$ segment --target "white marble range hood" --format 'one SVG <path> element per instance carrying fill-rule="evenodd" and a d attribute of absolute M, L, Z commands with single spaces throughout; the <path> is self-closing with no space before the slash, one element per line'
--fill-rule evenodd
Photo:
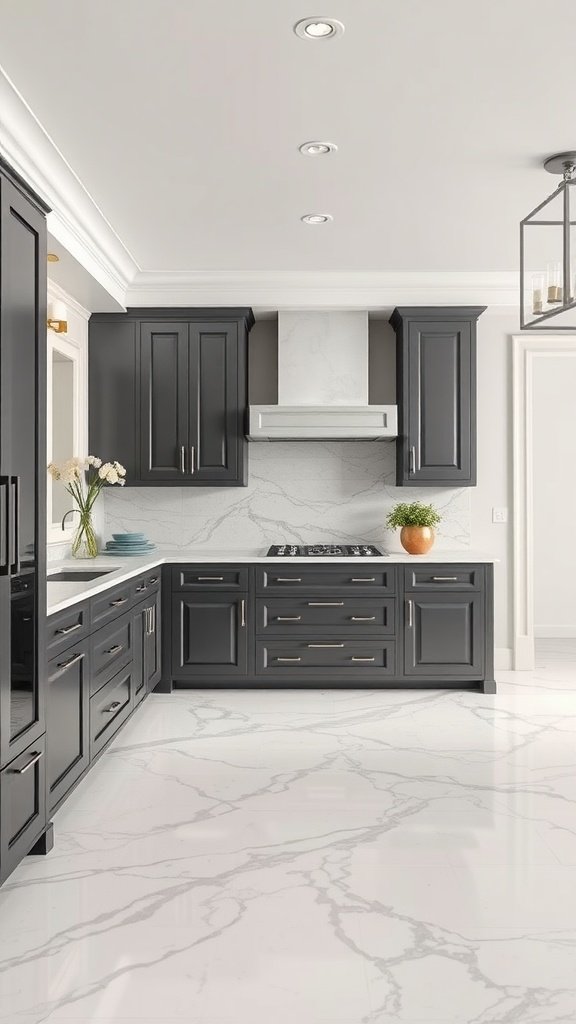
<path fill-rule="evenodd" d="M 277 440 L 394 439 L 397 435 L 397 406 L 368 405 L 368 313 L 364 311 L 326 312 L 279 312 L 278 316 L 278 405 L 251 405 L 248 438 L 253 441 Z"/>

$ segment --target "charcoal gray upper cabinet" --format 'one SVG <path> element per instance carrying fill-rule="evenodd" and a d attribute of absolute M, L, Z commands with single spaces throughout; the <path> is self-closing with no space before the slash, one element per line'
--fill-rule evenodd
<path fill-rule="evenodd" d="M 247 447 L 243 431 L 247 402 L 247 336 L 254 320 L 250 309 L 131 309 L 125 314 L 94 314 L 90 321 L 90 449 L 108 459 L 116 458 L 127 467 L 127 483 L 132 485 L 191 486 L 243 486 L 247 479 Z"/>
<path fill-rule="evenodd" d="M 399 433 L 397 445 L 397 486 L 472 486 L 476 484 L 476 322 L 486 307 L 403 307 L 395 309 L 390 320 L 397 334 L 397 398 L 399 414 Z"/>

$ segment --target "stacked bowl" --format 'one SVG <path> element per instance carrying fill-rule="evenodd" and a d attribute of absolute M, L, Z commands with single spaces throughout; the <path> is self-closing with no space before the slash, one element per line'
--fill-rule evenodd
<path fill-rule="evenodd" d="M 113 540 L 106 543 L 106 554 L 118 556 L 131 556 L 142 555 L 154 550 L 156 546 L 148 540 L 144 533 L 113 533 Z"/>

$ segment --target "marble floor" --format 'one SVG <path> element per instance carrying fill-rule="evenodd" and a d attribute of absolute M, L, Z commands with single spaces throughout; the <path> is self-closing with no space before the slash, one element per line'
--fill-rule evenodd
<path fill-rule="evenodd" d="M 541 645 L 535 673 L 503 673 L 498 695 L 436 692 L 181 692 L 171 697 L 153 696 L 56 817 L 57 846 L 49 858 L 28 858 L 0 892 L 0 1023 L 5 1024 L 110 1024 L 116 1022 L 156 1024 L 553 1024 L 576 1021 L 576 643 L 556 641 Z"/>

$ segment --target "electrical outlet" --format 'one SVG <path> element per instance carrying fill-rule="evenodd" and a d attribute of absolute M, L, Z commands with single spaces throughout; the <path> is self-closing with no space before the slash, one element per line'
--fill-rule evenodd
<path fill-rule="evenodd" d="M 504 524 L 508 522 L 508 509 L 504 507 L 496 508 L 498 507 L 492 507 L 492 522 L 495 524 Z"/>

